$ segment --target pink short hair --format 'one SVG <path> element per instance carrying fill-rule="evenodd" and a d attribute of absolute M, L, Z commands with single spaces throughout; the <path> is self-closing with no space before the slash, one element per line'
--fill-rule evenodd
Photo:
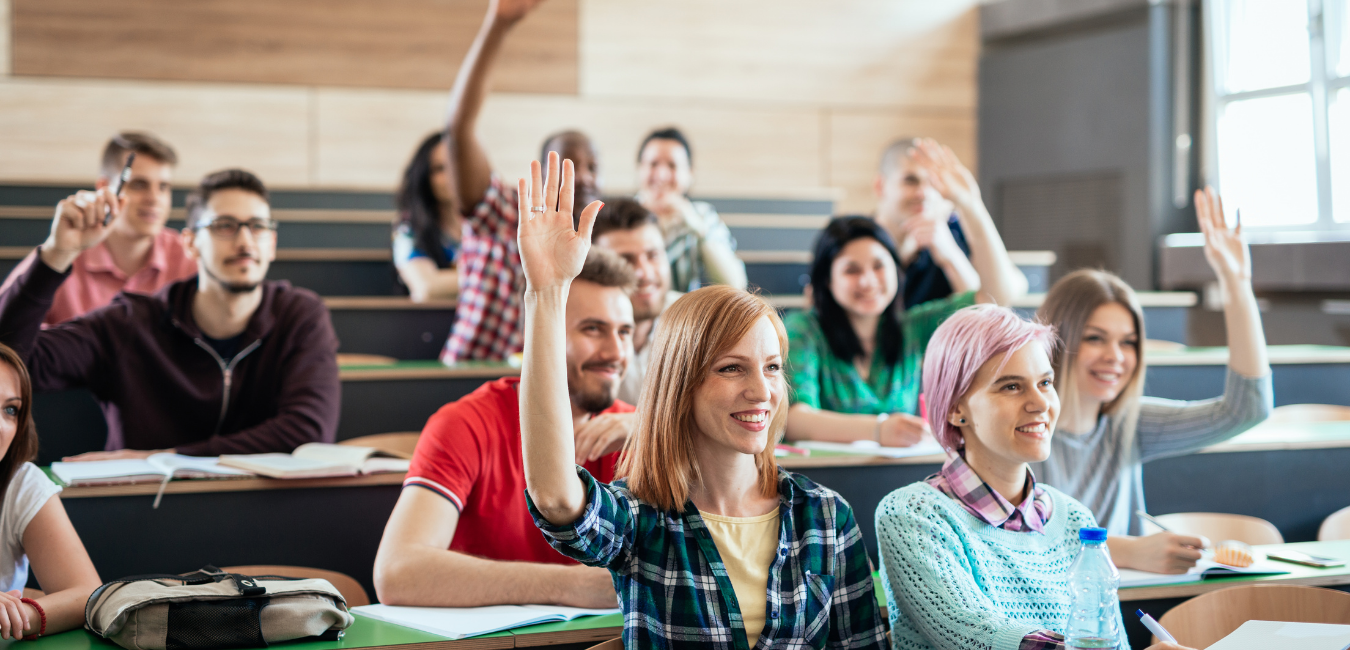
<path fill-rule="evenodd" d="M 1024 319 L 1008 308 L 991 305 L 976 305 L 959 310 L 938 327 L 927 346 L 923 367 L 923 389 L 928 420 L 938 442 L 947 450 L 957 450 L 965 445 L 960 430 L 949 423 L 948 416 L 960 399 L 969 391 L 978 371 L 984 363 L 1001 355 L 1005 364 L 1012 353 L 1029 343 L 1036 342 L 1043 346 L 1048 356 L 1052 355 L 1057 339 L 1052 326 Z"/>

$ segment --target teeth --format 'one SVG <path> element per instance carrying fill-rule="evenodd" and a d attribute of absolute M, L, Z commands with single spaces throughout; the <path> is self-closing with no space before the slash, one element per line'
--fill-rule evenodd
<path fill-rule="evenodd" d="M 1018 431 L 1026 433 L 1041 433 L 1045 431 L 1046 427 L 1045 423 L 1034 423 L 1036 424 L 1026 425 L 1017 428 Z"/>
<path fill-rule="evenodd" d="M 767 414 L 762 412 L 761 413 L 750 415 L 734 415 L 735 418 L 744 422 L 756 423 L 765 421 Z"/>

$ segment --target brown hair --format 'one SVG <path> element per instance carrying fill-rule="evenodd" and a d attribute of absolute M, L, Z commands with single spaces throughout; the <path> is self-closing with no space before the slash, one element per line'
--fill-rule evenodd
<path fill-rule="evenodd" d="M 138 132 L 122 132 L 110 140 L 104 148 L 101 165 L 101 176 L 110 179 L 120 174 L 129 152 L 134 152 L 139 156 L 149 157 L 162 163 L 174 166 L 178 163 L 177 155 L 172 147 L 155 136 L 148 133 Z"/>
<path fill-rule="evenodd" d="M 1138 342 L 1136 367 L 1126 386 L 1117 397 L 1103 406 L 1102 413 L 1110 415 L 1124 413 L 1129 420 L 1125 430 L 1132 432 L 1138 413 L 1138 399 L 1142 395 L 1145 370 L 1144 344 L 1145 336 L 1143 313 L 1133 289 L 1116 275 L 1104 270 L 1082 269 L 1064 276 L 1052 286 L 1037 314 L 1039 320 L 1055 327 L 1062 341 L 1051 358 L 1055 374 L 1055 387 L 1061 398 L 1061 420 L 1064 409 L 1076 406 L 1076 380 L 1073 375 L 1074 365 L 1088 320 L 1097 308 L 1108 303 L 1119 303 L 1131 313 Z"/>
<path fill-rule="evenodd" d="M 782 356 L 787 358 L 788 344 L 785 329 L 774 308 L 760 296 L 724 285 L 712 285 L 684 295 L 663 313 L 654 342 L 639 404 L 637 429 L 627 442 L 618 473 L 627 477 L 629 491 L 644 501 L 666 511 L 684 508 L 692 486 L 701 480 L 695 454 L 694 396 L 719 356 L 741 341 L 761 318 L 768 318 L 777 332 Z M 781 403 L 775 406 L 768 430 L 768 444 L 757 456 L 760 490 L 765 497 L 777 495 L 777 468 L 773 450 L 786 424 L 786 379 L 782 379 Z"/>
<path fill-rule="evenodd" d="M 656 216 L 636 200 L 624 197 L 612 199 L 607 199 L 597 216 L 592 232 L 591 242 L 595 242 L 601 236 L 610 232 L 635 230 L 649 225 L 659 227 L 659 222 Z"/>
<path fill-rule="evenodd" d="M 209 174 L 201 180 L 196 190 L 188 196 L 186 203 L 186 227 L 190 229 L 195 228 L 200 215 L 205 209 L 212 195 L 217 192 L 228 189 L 239 189 L 256 194 L 264 200 L 268 201 L 268 192 L 261 179 L 252 173 L 241 169 L 226 169 Z"/>
<path fill-rule="evenodd" d="M 0 502 L 3 502 L 5 494 L 18 468 L 24 463 L 36 459 L 38 451 L 38 441 L 35 424 L 32 417 L 32 385 L 29 373 L 21 357 L 10 346 L 0 343 L 0 361 L 10 366 L 19 378 L 19 396 L 22 401 L 17 418 L 17 429 L 8 449 L 0 460 Z"/>
<path fill-rule="evenodd" d="M 593 247 L 588 254 L 582 269 L 576 279 L 593 283 L 608 288 L 620 288 L 626 293 L 630 292 L 636 287 L 637 281 L 633 268 L 617 255 L 607 250 Z"/>

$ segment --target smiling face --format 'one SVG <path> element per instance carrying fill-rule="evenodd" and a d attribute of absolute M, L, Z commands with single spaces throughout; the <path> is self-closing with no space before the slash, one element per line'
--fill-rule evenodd
<path fill-rule="evenodd" d="M 603 287 L 591 281 L 574 281 L 569 292 L 566 307 L 566 358 L 569 394 L 575 408 L 582 412 L 597 413 L 609 408 L 617 397 L 620 383 L 632 353 L 633 311 L 628 298 L 620 287 Z"/>
<path fill-rule="evenodd" d="M 898 288 L 898 274 L 895 260 L 881 243 L 870 237 L 862 237 L 846 244 L 831 264 L 830 290 L 836 302 L 852 316 L 879 316 L 895 298 Z"/>
<path fill-rule="evenodd" d="M 134 237 L 154 237 L 160 233 L 168 219 L 171 207 L 173 166 L 148 155 L 138 154 L 131 167 L 131 175 L 122 193 L 128 200 L 127 209 L 112 226 L 117 232 Z M 116 187 L 119 181 L 115 178 L 100 179 L 99 186 Z M 114 173 L 121 174 L 120 166 Z"/>
<path fill-rule="evenodd" d="M 219 284 L 230 292 L 245 293 L 256 289 L 264 279 L 276 252 L 276 234 L 274 230 L 255 235 L 249 227 L 240 227 L 234 235 L 223 236 L 215 233 L 209 227 L 199 227 L 193 230 L 185 230 L 184 243 L 189 252 L 198 262 L 199 273 L 205 281 Z M 252 222 L 271 222 L 270 209 L 266 200 L 257 194 L 238 188 L 215 190 L 196 222 L 201 225 L 232 220 L 241 224 Z"/>
<path fill-rule="evenodd" d="M 1117 398 L 1133 378 L 1138 366 L 1139 340 L 1134 319 L 1129 309 L 1117 302 L 1107 302 L 1096 308 L 1090 316 L 1084 329 L 1073 367 L 1074 384 L 1079 396 L 1101 403 L 1109 402 Z"/>
<path fill-rule="evenodd" d="M 762 452 L 770 442 L 769 433 L 775 414 L 785 407 L 786 386 L 782 368 L 783 360 L 778 331 L 767 317 L 759 319 L 739 342 L 717 356 L 703 382 L 696 390 L 693 399 L 694 421 L 697 431 L 696 446 L 706 446 L 719 451 L 753 455 Z"/>
<path fill-rule="evenodd" d="M 682 195 L 687 193 L 692 183 L 692 175 L 691 164 L 688 152 L 678 140 L 656 138 L 647 142 L 640 153 L 638 167 L 638 179 L 642 190 L 651 195 L 674 194 Z"/>
<path fill-rule="evenodd" d="M 987 464 L 1014 466 L 1024 463 L 1044 461 L 1050 455 L 1052 435 L 1059 411 L 1059 398 L 1053 384 L 1053 372 L 1050 359 L 1042 345 L 1033 341 L 1016 350 L 1000 370 L 1003 355 L 992 357 L 980 367 L 970 388 L 949 415 L 949 422 L 961 430 L 969 458 L 977 456 Z"/>
<path fill-rule="evenodd" d="M 640 227 L 628 230 L 612 230 L 596 237 L 595 244 L 620 256 L 633 268 L 637 276 L 637 286 L 634 292 L 630 295 L 634 318 L 639 322 L 655 319 L 659 316 L 671 285 L 670 267 L 662 234 L 656 224 L 646 224 Z"/>

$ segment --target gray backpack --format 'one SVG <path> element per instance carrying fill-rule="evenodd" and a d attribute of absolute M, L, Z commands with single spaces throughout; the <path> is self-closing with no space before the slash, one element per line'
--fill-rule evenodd
<path fill-rule="evenodd" d="M 129 650 L 206 650 L 265 647 L 273 643 L 308 637 L 337 641 L 354 620 L 340 592 L 324 579 L 300 579 L 278 576 L 249 576 L 227 573 L 210 566 L 184 575 L 162 574 L 130 577 L 106 583 L 93 592 L 86 604 L 86 629 Z"/>

